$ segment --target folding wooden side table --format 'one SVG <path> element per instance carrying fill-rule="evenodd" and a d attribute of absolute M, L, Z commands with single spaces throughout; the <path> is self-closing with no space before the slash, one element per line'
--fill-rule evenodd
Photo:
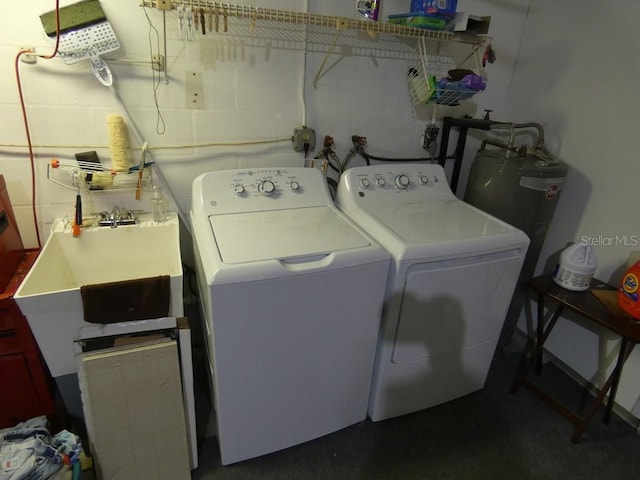
<path fill-rule="evenodd" d="M 636 344 L 640 342 L 640 321 L 608 306 L 598 297 L 612 296 L 617 291 L 615 287 L 599 280 L 592 278 L 589 290 L 576 292 L 565 289 L 554 283 L 550 273 L 529 280 L 525 286 L 537 294 L 537 324 L 535 338 L 530 341 L 523 354 L 515 379 L 511 388 L 511 393 L 516 393 L 520 386 L 524 385 L 572 422 L 574 429 L 572 439 L 574 443 L 579 441 L 589 422 L 602 404 L 607 393 L 609 394 L 604 416 L 605 424 L 609 421 L 623 367 Z M 602 387 L 598 389 L 595 399 L 579 414 L 548 393 L 539 385 L 526 376 L 535 364 L 537 374 L 541 374 L 543 348 L 546 340 L 566 307 L 588 320 L 598 324 L 621 337 L 620 349 L 615 367 Z M 557 305 L 545 326 L 545 300 L 550 300 Z M 600 295 L 593 294 L 592 289 Z"/>

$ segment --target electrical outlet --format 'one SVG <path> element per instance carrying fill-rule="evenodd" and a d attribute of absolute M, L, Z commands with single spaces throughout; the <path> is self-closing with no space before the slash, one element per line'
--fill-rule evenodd
<path fill-rule="evenodd" d="M 309 144 L 308 145 L 307 153 L 315 148 L 315 132 L 313 129 L 303 125 L 303 126 L 295 128 L 293 134 L 292 138 L 293 146 L 294 150 L 300 152 L 305 151 L 305 144 Z"/>
<path fill-rule="evenodd" d="M 31 53 L 23 53 L 20 57 L 21 62 L 28 64 L 35 64 L 37 61 L 37 57 L 35 53 L 36 52 L 35 48 L 31 45 L 23 45 L 19 47 L 20 52 L 21 51 L 33 52 Z"/>
<path fill-rule="evenodd" d="M 156 0 L 156 5 L 158 10 L 163 10 L 168 11 L 172 9 L 172 1 L 170 0 Z"/>
<path fill-rule="evenodd" d="M 160 54 L 156 55 L 152 55 L 152 69 L 158 71 L 162 71 L 164 68 L 164 56 Z"/>

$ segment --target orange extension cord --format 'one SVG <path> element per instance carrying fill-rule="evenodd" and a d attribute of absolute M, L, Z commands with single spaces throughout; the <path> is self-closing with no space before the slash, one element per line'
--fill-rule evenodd
<path fill-rule="evenodd" d="M 41 245 L 36 206 L 36 192 L 35 163 L 29 125 L 22 87 L 21 83 L 19 65 L 20 57 L 25 54 L 32 54 L 33 52 L 25 50 L 20 50 L 16 56 L 15 61 L 15 72 L 20 102 L 28 145 L 31 174 L 32 202 L 32 210 L 38 246 L 40 249 Z M 56 24 L 56 40 L 54 50 L 50 55 L 37 55 L 39 59 L 52 59 L 57 55 L 59 46 L 60 33 L 59 0 L 55 0 Z"/>

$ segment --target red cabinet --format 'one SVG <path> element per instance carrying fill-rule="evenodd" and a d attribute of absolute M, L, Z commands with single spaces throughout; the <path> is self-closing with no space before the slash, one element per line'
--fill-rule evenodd
<path fill-rule="evenodd" d="M 10 427 L 20 422 L 39 415 L 46 415 L 51 419 L 57 415 L 53 395 L 54 387 L 26 319 L 22 314 L 12 297 L 37 256 L 37 251 L 26 252 L 16 272 L 4 292 L 0 293 L 0 378 L 2 378 L 2 393 L 0 397 L 0 428 Z"/>
<path fill-rule="evenodd" d="M 53 382 L 47 370 L 27 321 L 21 312 L 13 297 L 18 288 L 34 263 L 39 251 L 24 249 L 3 176 L 0 174 L 0 380 L 0 428 L 10 427 L 20 422 L 39 415 L 47 415 L 50 421 L 57 419 L 53 395 Z"/>

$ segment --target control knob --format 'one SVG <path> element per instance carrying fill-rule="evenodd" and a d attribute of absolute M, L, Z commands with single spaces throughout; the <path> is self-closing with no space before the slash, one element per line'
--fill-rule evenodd
<path fill-rule="evenodd" d="M 243 193 L 244 195 L 245 190 L 244 186 L 240 184 L 237 184 L 232 187 L 232 189 L 234 194 L 238 196 L 241 196 Z"/>
<path fill-rule="evenodd" d="M 400 174 L 395 177 L 394 182 L 395 186 L 400 189 L 405 189 L 409 186 L 410 182 L 410 181 L 408 176 L 404 174 Z"/>
<path fill-rule="evenodd" d="M 380 177 L 379 176 L 376 180 L 376 184 L 380 187 L 384 187 L 386 182 L 385 182 L 384 178 Z"/>
<path fill-rule="evenodd" d="M 419 183 L 425 185 L 428 183 L 428 177 L 424 175 L 420 175 L 422 176 L 419 176 Z"/>
<path fill-rule="evenodd" d="M 364 179 L 360 179 L 360 183 L 359 181 L 360 187 L 364 188 L 368 188 L 370 185 L 370 181 L 366 178 L 362 178 Z"/>
<path fill-rule="evenodd" d="M 259 193 L 264 196 L 272 196 L 275 191 L 275 186 L 273 182 L 269 180 L 263 180 L 258 183 L 258 184 L 257 188 Z"/>
<path fill-rule="evenodd" d="M 296 181 L 291 181 L 289 185 L 290 190 L 295 191 L 299 191 L 300 189 L 300 184 Z"/>

